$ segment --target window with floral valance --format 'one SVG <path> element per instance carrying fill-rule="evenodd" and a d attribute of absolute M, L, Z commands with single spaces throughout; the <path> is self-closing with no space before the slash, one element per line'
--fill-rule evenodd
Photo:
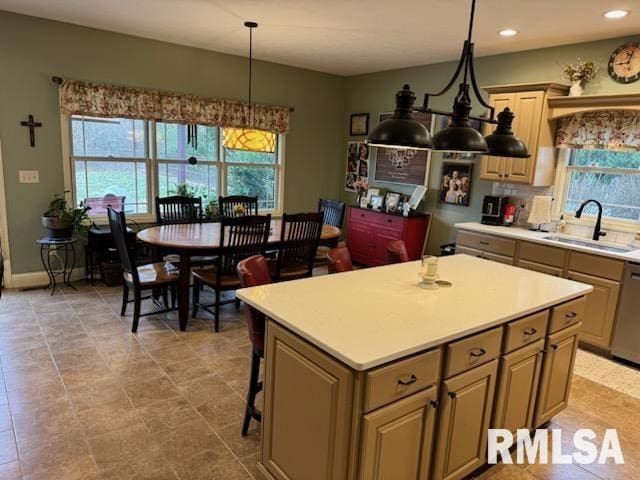
<path fill-rule="evenodd" d="M 602 149 L 624 151 L 640 151 L 640 112 L 632 110 L 608 110 L 579 113 L 558 119 L 555 145 L 560 148 L 573 148 Z"/>

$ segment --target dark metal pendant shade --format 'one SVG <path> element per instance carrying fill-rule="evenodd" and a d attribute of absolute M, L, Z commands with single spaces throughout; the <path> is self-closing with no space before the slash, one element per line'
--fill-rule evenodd
<path fill-rule="evenodd" d="M 451 126 L 437 132 L 433 137 L 434 151 L 477 153 L 487 153 L 489 150 L 487 142 L 480 132 L 470 126 Z"/>
<path fill-rule="evenodd" d="M 433 146 L 430 134 L 427 128 L 421 123 L 415 119 L 414 114 L 413 105 L 416 98 L 408 85 L 404 85 L 402 90 L 398 91 L 396 95 L 396 108 L 393 115 L 376 126 L 368 137 L 367 143 L 373 146 L 396 148 L 423 149 L 431 149 Z"/>
<path fill-rule="evenodd" d="M 498 156 L 524 158 L 530 157 L 527 147 L 524 142 L 513 134 L 511 127 L 513 121 L 514 115 L 508 107 L 497 115 L 498 123 L 497 127 L 493 134 L 487 136 L 486 140 L 489 150 L 489 155 Z"/>

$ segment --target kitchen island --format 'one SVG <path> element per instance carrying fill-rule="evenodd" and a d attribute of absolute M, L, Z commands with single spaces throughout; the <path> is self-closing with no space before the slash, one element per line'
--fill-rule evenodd
<path fill-rule="evenodd" d="M 237 296 L 268 316 L 265 364 L 262 446 L 258 469 L 265 479 L 292 480 L 337 479 L 461 479 L 486 463 L 487 428 L 536 428 L 566 407 L 579 330 L 584 312 L 584 296 L 592 290 L 591 286 L 463 255 L 440 258 L 440 278 L 452 282 L 452 286 L 428 291 L 417 286 L 419 261 L 240 290 Z"/>

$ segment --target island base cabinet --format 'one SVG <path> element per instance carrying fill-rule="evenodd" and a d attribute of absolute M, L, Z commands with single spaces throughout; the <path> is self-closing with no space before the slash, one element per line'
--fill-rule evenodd
<path fill-rule="evenodd" d="M 494 396 L 498 363 L 497 359 L 441 382 L 440 411 L 436 436 L 434 466 L 431 479 L 438 480 L 460 480 L 486 462 L 487 432 L 490 425 Z"/>
<path fill-rule="evenodd" d="M 276 480 L 312 480 L 347 479 L 354 377 L 350 370 L 274 323 L 269 321 L 267 332 L 266 362 L 262 441 L 262 465 Z"/>
<path fill-rule="evenodd" d="M 500 363 L 500 370 L 492 428 L 499 429 L 506 429 L 514 433 L 519 429 L 532 430 L 543 355 L 544 339 L 540 339 L 534 343 L 503 356 Z"/>
<path fill-rule="evenodd" d="M 428 480 L 435 422 L 437 388 L 435 386 L 365 415 L 362 424 L 362 450 L 359 480 Z"/>
<path fill-rule="evenodd" d="M 567 406 L 578 343 L 578 336 L 582 323 L 580 322 L 569 327 L 552 334 L 547 337 L 544 357 L 534 424 L 536 428 L 548 421 Z"/>

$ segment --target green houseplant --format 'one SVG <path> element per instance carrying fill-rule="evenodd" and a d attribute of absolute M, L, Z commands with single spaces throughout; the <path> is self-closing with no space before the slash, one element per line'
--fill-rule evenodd
<path fill-rule="evenodd" d="M 69 206 L 63 194 L 54 194 L 54 198 L 50 203 L 47 209 L 42 216 L 42 223 L 46 230 L 46 234 L 47 238 L 56 239 L 61 239 L 70 238 L 74 232 L 80 232 L 85 228 L 84 223 L 88 218 L 87 212 L 91 208 L 86 206 L 81 202 L 79 208 L 73 208 Z"/>

